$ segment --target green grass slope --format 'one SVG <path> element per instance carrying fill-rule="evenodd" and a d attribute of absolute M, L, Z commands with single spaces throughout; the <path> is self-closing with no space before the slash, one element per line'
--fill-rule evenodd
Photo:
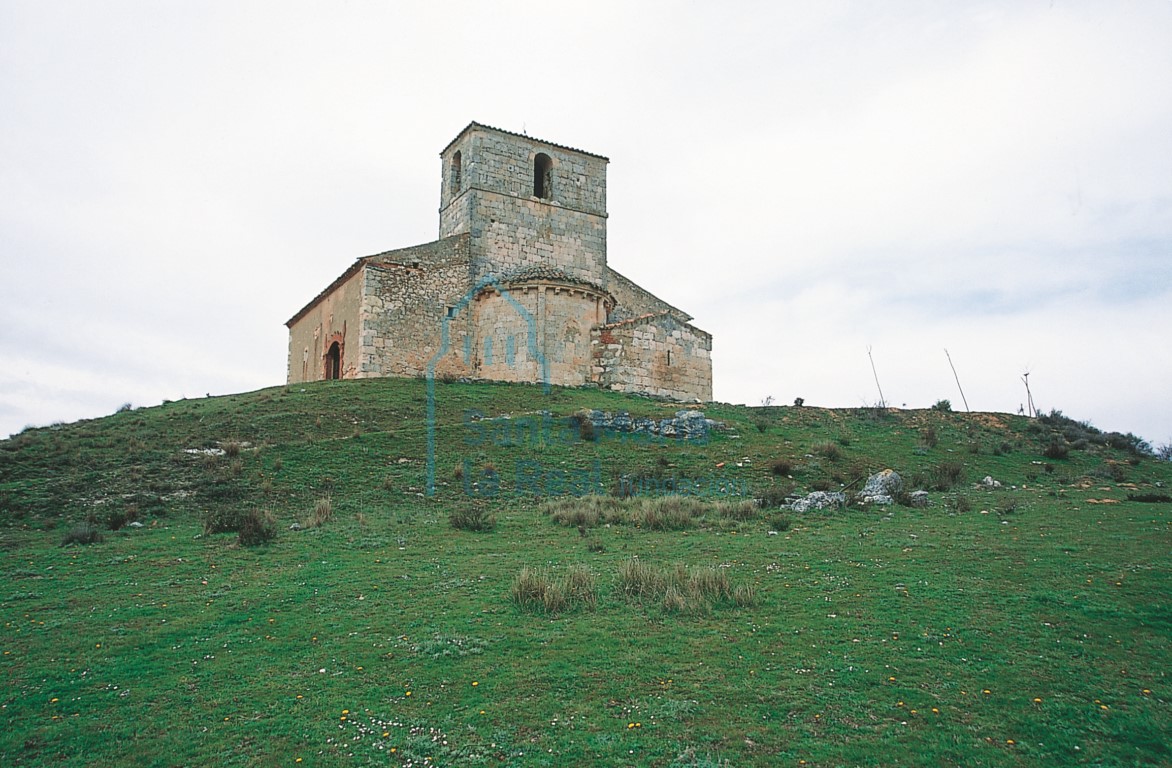
<path fill-rule="evenodd" d="M 654 419 L 670 418 L 679 406 L 601 392 L 498 384 L 437 383 L 432 431 L 425 382 L 387 379 L 294 386 L 127 411 L 99 420 L 28 430 L 0 445 L 0 766 L 302 765 L 979 766 L 1172 764 L 1172 642 L 1170 464 L 1146 456 L 1129 436 L 1104 435 L 1061 416 L 1032 420 L 1000 414 L 707 406 L 704 412 L 724 425 L 705 440 L 650 439 L 586 428 L 571 417 L 587 407 Z M 831 509 L 803 514 L 735 502 L 847 487 L 886 467 L 930 493 L 930 505 Z M 550 497 L 584 490 L 614 492 L 624 486 L 684 489 L 673 518 L 643 500 L 549 504 Z M 205 533 L 205 523 L 243 514 L 272 518 L 275 538 L 262 546 L 242 546 L 236 533 Z M 544 607 L 518 604 L 512 596 L 521 573 L 587 596 Z M 629 578 L 637 568 L 661 578 L 663 590 L 637 593 Z M 101 541 L 60 546 L 86 520 Z M 705 599 L 688 579 L 729 584 Z M 429 436 L 437 491 L 427 494 Z M 455 529 L 452 520 L 481 522 L 486 530 Z"/>

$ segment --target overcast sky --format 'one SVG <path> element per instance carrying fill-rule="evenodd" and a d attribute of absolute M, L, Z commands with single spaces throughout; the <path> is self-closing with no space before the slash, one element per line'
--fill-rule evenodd
<path fill-rule="evenodd" d="M 1028 371 L 1037 405 L 1162 444 L 1172 437 L 1172 1 L 1008 0 L 1004 2 L 373 2 L 0 2 L 0 437 L 33 425 L 106 415 L 122 405 L 245 391 L 285 382 L 288 319 L 359 256 L 436 239 L 441 149 L 471 120 L 608 156 L 609 265 L 692 315 L 714 338 L 715 397 L 728 402 L 858 406 L 879 401 L 868 348 L 888 404 L 924 408 L 944 397 L 963 407 L 944 349 L 948 348 L 972 410 L 1018 412 Z"/>

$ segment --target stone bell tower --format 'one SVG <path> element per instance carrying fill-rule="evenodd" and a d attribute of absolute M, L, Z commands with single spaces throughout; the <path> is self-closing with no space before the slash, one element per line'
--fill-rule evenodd
<path fill-rule="evenodd" d="M 604 157 L 472 122 L 441 152 L 442 172 L 439 237 L 470 233 L 473 280 L 477 282 L 490 278 L 505 283 L 522 274 L 555 273 L 606 291 L 606 168 L 609 161 Z"/>

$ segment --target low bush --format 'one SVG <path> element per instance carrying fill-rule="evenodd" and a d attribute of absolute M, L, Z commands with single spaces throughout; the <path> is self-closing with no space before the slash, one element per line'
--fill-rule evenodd
<path fill-rule="evenodd" d="M 449 522 L 452 528 L 472 532 L 484 532 L 491 531 L 495 526 L 495 518 L 485 507 L 475 506 L 473 507 L 454 510 L 449 516 Z"/>
<path fill-rule="evenodd" d="M 64 547 L 73 544 L 87 545 L 101 542 L 103 537 L 99 529 L 91 523 L 84 522 L 76 525 L 69 530 L 62 539 L 60 546 Z"/>
<path fill-rule="evenodd" d="M 823 441 L 812 446 L 812 453 L 822 456 L 831 461 L 836 461 L 842 457 L 842 451 L 840 447 L 837 443 L 830 441 Z"/>
<path fill-rule="evenodd" d="M 1046 458 L 1058 460 L 1067 458 L 1069 454 L 1069 447 L 1063 442 L 1061 442 L 1057 439 L 1053 439 L 1046 447 L 1043 451 L 1043 454 Z"/>
<path fill-rule="evenodd" d="M 964 466 L 959 462 L 951 461 L 942 463 L 933 468 L 931 475 L 931 481 L 932 489 L 939 491 L 945 491 L 949 490 L 962 482 L 965 474 Z"/>
<path fill-rule="evenodd" d="M 792 487 L 770 486 L 760 495 L 759 504 L 762 509 L 770 509 L 782 507 L 786 504 L 789 497 L 792 492 Z"/>
<path fill-rule="evenodd" d="M 115 531 L 119 530 L 131 521 L 126 511 L 120 509 L 110 510 L 105 519 L 106 527 L 111 531 Z"/>
<path fill-rule="evenodd" d="M 1148 493 L 1140 494 L 1128 494 L 1127 500 L 1132 502 L 1147 503 L 1172 503 L 1172 497 L 1166 494 Z"/>
<path fill-rule="evenodd" d="M 792 524 L 791 519 L 787 516 L 779 514 L 775 514 L 765 519 L 770 530 L 781 532 L 788 531 Z"/>
<path fill-rule="evenodd" d="M 202 518 L 203 531 L 205 535 L 228 532 L 239 532 L 245 512 L 232 508 L 221 507 L 204 511 Z"/>
<path fill-rule="evenodd" d="M 924 445 L 930 448 L 935 448 L 938 444 L 939 440 L 935 429 L 933 426 L 929 426 L 921 429 L 920 434 L 921 440 Z"/>
<path fill-rule="evenodd" d="M 595 442 L 598 437 L 591 415 L 588 411 L 579 411 L 569 418 L 569 426 L 576 431 L 579 439 L 585 442 Z"/>
<path fill-rule="evenodd" d="M 268 510 L 252 509 L 243 516 L 239 527 L 238 538 L 239 543 L 244 546 L 255 546 L 269 543 L 277 537 L 277 524 L 276 519 L 272 512 Z"/>
<path fill-rule="evenodd" d="M 787 476 L 791 474 L 793 468 L 793 464 L 791 460 L 784 458 L 780 458 L 773 461 L 770 466 L 772 474 L 780 476 Z"/>
<path fill-rule="evenodd" d="M 931 406 L 931 410 L 942 412 L 952 412 L 952 407 L 949 399 L 941 399 Z"/>

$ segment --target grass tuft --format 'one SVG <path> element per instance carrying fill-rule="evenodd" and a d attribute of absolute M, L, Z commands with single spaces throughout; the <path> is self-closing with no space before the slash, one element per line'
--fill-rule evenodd
<path fill-rule="evenodd" d="M 455 509 L 449 514 L 449 523 L 454 529 L 472 532 L 485 532 L 490 531 L 494 528 L 496 523 L 495 518 L 485 507 L 478 506 Z"/>

